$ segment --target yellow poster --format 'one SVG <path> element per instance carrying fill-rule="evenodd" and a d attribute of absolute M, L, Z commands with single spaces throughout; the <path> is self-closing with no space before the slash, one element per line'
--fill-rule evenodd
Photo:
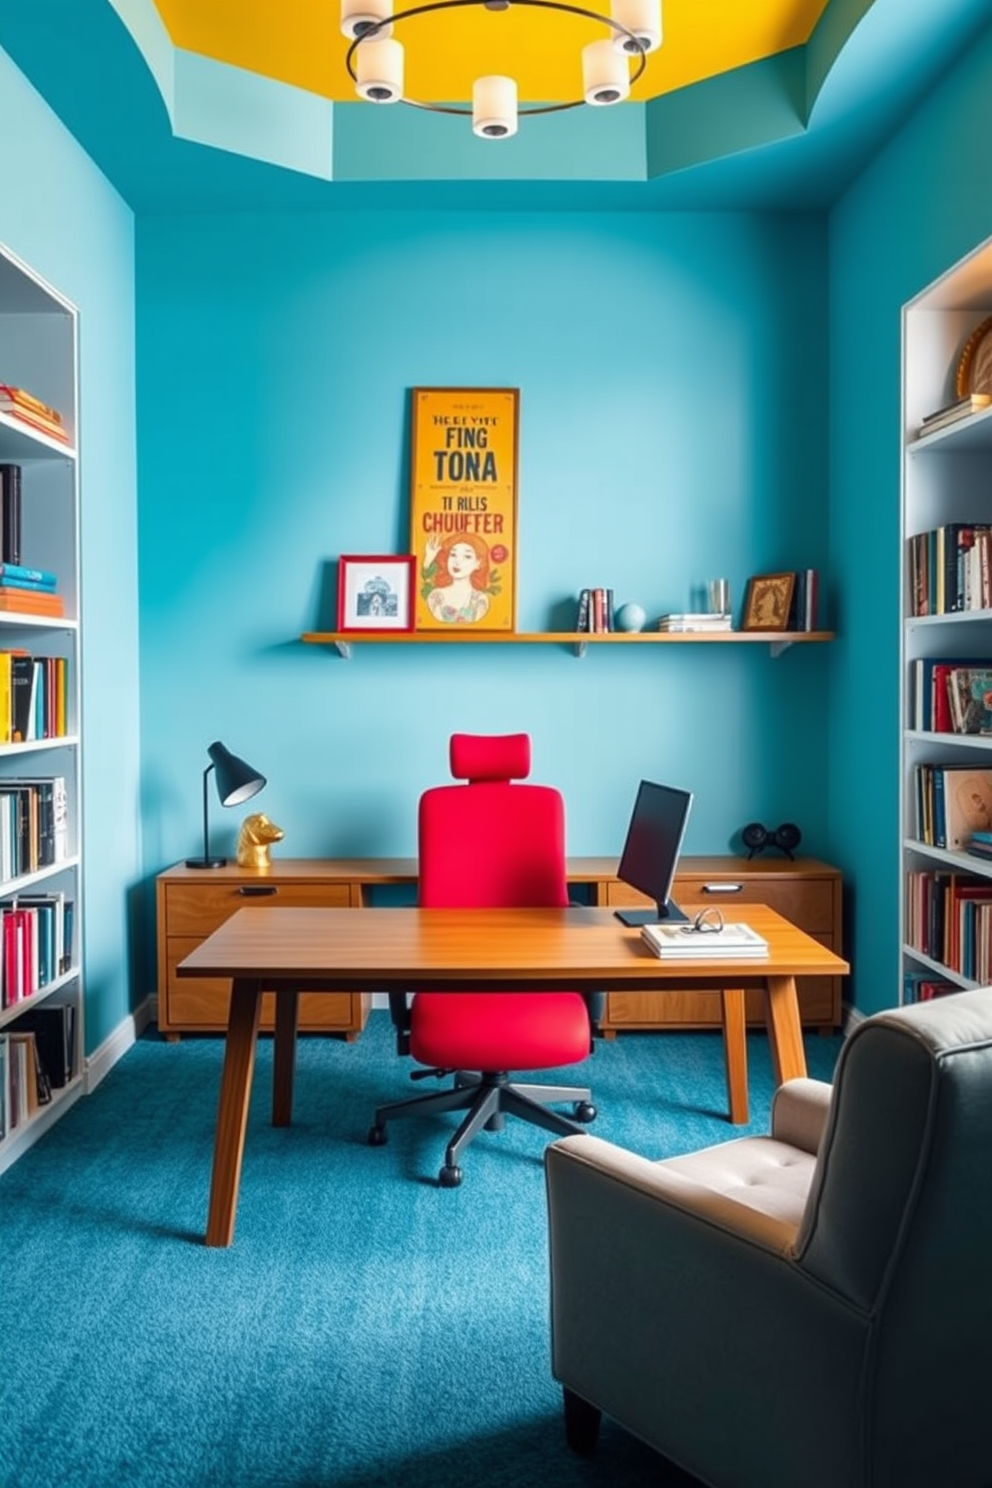
<path fill-rule="evenodd" d="M 417 565 L 414 629 L 429 630 L 469 627 L 479 631 L 514 631 L 516 610 L 516 518 L 518 390 L 485 388 L 414 388 L 413 393 L 411 473 L 411 546 Z"/>

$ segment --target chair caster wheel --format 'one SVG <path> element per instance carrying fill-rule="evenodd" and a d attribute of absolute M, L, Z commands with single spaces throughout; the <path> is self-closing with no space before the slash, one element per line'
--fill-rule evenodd
<path fill-rule="evenodd" d="M 367 1139 L 369 1145 L 376 1146 L 386 1145 L 388 1139 L 387 1128 L 383 1125 L 374 1125 L 369 1128 Z"/>
<path fill-rule="evenodd" d="M 597 1109 L 591 1102 L 581 1101 L 575 1104 L 573 1111 L 574 1119 L 582 1123 L 591 1123 L 597 1117 Z"/>
<path fill-rule="evenodd" d="M 440 1169 L 439 1176 L 439 1183 L 442 1188 L 452 1188 L 461 1185 L 463 1175 L 460 1167 L 456 1165 L 445 1165 Z"/>

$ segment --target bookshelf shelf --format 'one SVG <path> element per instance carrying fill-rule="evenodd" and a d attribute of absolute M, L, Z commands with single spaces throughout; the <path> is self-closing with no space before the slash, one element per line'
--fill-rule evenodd
<path fill-rule="evenodd" d="M 78 950 L 83 941 L 81 911 L 81 714 L 79 684 L 79 463 L 75 446 L 78 414 L 77 364 L 78 318 L 75 307 L 0 243 L 0 380 L 58 409 L 71 442 L 66 444 L 6 412 L 0 413 L 0 463 L 3 467 L 2 562 L 53 574 L 16 599 L 23 608 L 0 612 L 0 653 L 4 686 L 0 720 L 0 1127 L 0 1172 L 7 1168 L 59 1119 L 83 1091 L 83 979 Z M 49 584 L 61 598 L 64 616 L 40 612 Z M 36 1069 L 40 1064 L 50 1080 L 50 1091 Z"/>
<path fill-rule="evenodd" d="M 306 632 L 301 637 L 302 643 L 332 647 L 342 657 L 350 657 L 352 645 L 383 644 L 495 644 L 510 645 L 533 644 L 572 646 L 577 656 L 582 656 L 589 645 L 767 644 L 775 657 L 793 644 L 823 643 L 834 640 L 834 632 L 697 632 L 676 634 L 656 632 L 612 632 L 583 634 L 576 632 L 516 632 L 512 633 L 448 632 L 386 632 Z"/>

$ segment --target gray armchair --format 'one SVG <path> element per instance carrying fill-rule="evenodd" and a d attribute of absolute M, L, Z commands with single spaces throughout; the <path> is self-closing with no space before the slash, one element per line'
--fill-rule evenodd
<path fill-rule="evenodd" d="M 771 1137 L 744 1138 L 660 1163 L 647 1160 L 587 1134 L 556 1141 L 545 1152 L 551 1244 L 552 1371 L 564 1388 L 566 1438 L 580 1452 L 594 1449 L 603 1412 L 712 1488 L 992 1488 L 992 989 L 982 989 L 872 1016 L 851 1033 L 842 1050 L 833 1087 L 811 1080 L 789 1081 L 775 1094 Z"/>

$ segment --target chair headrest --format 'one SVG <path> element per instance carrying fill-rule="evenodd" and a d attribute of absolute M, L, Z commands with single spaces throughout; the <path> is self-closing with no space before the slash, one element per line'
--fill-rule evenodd
<path fill-rule="evenodd" d="M 464 779 L 470 782 L 491 781 L 503 781 L 526 778 L 530 771 L 530 737 L 524 733 L 493 736 L 464 734 L 451 735 L 450 744 L 450 766 L 452 775 L 457 779 Z"/>

